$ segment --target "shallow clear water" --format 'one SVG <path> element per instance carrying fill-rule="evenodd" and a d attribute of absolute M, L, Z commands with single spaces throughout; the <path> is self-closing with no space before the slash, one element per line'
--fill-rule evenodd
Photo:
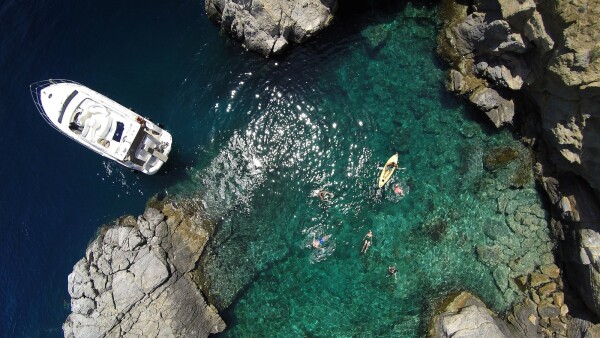
<path fill-rule="evenodd" d="M 356 32 L 333 44 L 334 31 L 280 63 L 268 65 L 269 78 L 258 72 L 242 77 L 221 112 L 243 108 L 248 112 L 216 144 L 210 164 L 193 171 L 192 180 L 179 187 L 201 193 L 203 202 L 214 215 L 222 218 L 222 224 L 210 246 L 203 272 L 211 289 L 211 299 L 221 306 L 234 302 L 226 314 L 230 327 L 224 336 L 420 336 L 435 302 L 452 291 L 471 290 L 500 312 L 518 298 L 512 279 L 551 259 L 544 212 L 531 180 L 522 190 L 510 188 L 521 168 L 529 168 L 527 151 L 506 132 L 489 132 L 443 89 L 444 73 L 434 53 L 436 28 L 434 9 L 408 6 L 394 16 L 374 16 L 362 22 Z M 510 147 L 520 152 L 519 160 L 493 172 L 484 170 L 484 158 L 496 147 Z M 396 151 L 402 168 L 382 191 L 376 188 L 379 167 Z M 361 254 L 362 238 L 372 228 L 374 235 L 373 244 L 366 254 Z M 315 193 L 323 189 L 334 194 L 329 203 L 321 202 Z M 391 191 L 395 183 L 405 188 L 406 196 L 401 198 Z M 312 248 L 313 239 L 328 236 L 321 248 Z M 393 264 L 398 268 L 397 279 L 389 277 L 386 270 Z"/>
<path fill-rule="evenodd" d="M 140 213 L 147 198 L 158 192 L 199 200 L 221 222 L 203 263 L 204 280 L 211 288 L 210 299 L 223 307 L 229 327 L 224 336 L 417 336 L 422 333 L 432 304 L 451 291 L 469 289 L 499 312 L 517 298 L 511 279 L 552 259 L 541 201 L 530 180 L 522 190 L 510 186 L 528 164 L 527 151 L 507 132 L 497 132 L 443 89 L 443 64 L 435 57 L 436 7 L 404 5 L 342 13 L 332 28 L 282 58 L 264 60 L 222 37 L 203 14 L 201 3 L 191 1 L 172 5 L 149 1 L 142 8 L 109 1 L 102 6 L 53 2 L 35 6 L 9 1 L 0 6 L 1 34 L 0 65 L 5 76 L 0 84 L 6 94 L 0 102 L 0 118 L 11 134 L 0 141 L 12 161 L 0 163 L 0 172 L 8 177 L 1 203 L 12 207 L 0 216 L 2 317 L 0 336 L 61 336 L 60 327 L 69 309 L 65 278 L 100 224 L 124 213 Z M 74 79 L 166 125 L 175 138 L 175 148 L 162 176 L 137 176 L 65 140 L 39 119 L 28 95 L 28 83 L 50 77 Z M 517 150 L 520 158 L 492 172 L 484 168 L 484 160 L 494 148 L 507 146 Z M 375 188 L 380 166 L 396 151 L 402 168 L 384 190 Z M 366 254 L 360 254 L 363 236 L 372 228 L 373 244 Z M 321 202 L 314 192 L 322 188 L 334 194 L 329 203 Z M 313 237 L 330 236 L 318 250 L 311 247 Z M 390 190 L 397 183 L 407 194 L 402 199 Z M 398 267 L 397 278 L 386 276 L 390 264 Z M 15 111 L 23 112 L 22 120 L 13 118 Z M 17 135 L 28 142 L 12 143 Z"/>

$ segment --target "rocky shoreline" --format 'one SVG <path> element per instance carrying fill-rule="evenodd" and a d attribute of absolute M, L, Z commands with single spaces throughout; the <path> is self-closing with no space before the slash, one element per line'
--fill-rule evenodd
<path fill-rule="evenodd" d="M 597 248 L 600 238 L 598 193 L 600 187 L 596 173 L 599 163 L 596 156 L 600 125 L 596 117 L 600 115 L 600 62 L 596 56 L 600 39 L 600 25 L 592 19 L 600 12 L 600 3 L 583 1 L 558 1 L 537 2 L 530 0 L 477 0 L 470 2 L 458 2 L 447 0 L 442 3 L 443 28 L 439 35 L 438 52 L 450 63 L 447 88 L 470 101 L 484 113 L 496 127 L 508 126 L 535 152 L 537 162 L 534 167 L 537 180 L 546 192 L 552 207 L 550 227 L 557 245 L 557 257 L 564 270 L 566 289 L 576 291 L 575 297 L 580 299 L 593 314 L 587 318 L 592 320 L 600 314 L 600 292 Z M 546 336 L 553 334 L 564 336 L 565 332 L 556 325 L 547 325 L 539 332 Z M 534 293 L 530 293 L 531 300 L 538 300 Z"/>
<path fill-rule="evenodd" d="M 558 267 L 553 264 L 542 266 L 536 271 L 519 277 L 515 280 L 521 289 L 528 297 L 514 305 L 512 309 L 504 319 L 489 310 L 480 299 L 468 292 L 463 292 L 451 295 L 439 305 L 431 322 L 428 334 L 432 338 L 473 336 L 486 337 L 591 337 L 600 332 L 600 325 L 594 325 L 585 321 L 577 322 L 568 317 L 569 309 L 565 301 L 565 294 L 561 291 L 562 287 L 561 273 Z"/>
<path fill-rule="evenodd" d="M 439 35 L 438 51 L 450 64 L 447 88 L 470 101 L 483 112 L 497 128 L 508 127 L 535 153 L 534 176 L 547 194 L 551 206 L 550 227 L 556 246 L 556 266 L 546 259 L 532 271 L 496 269 L 494 275 L 497 284 L 509 289 L 515 284 L 525 296 L 503 318 L 493 313 L 475 296 L 468 293 L 453 294 L 439 305 L 428 331 L 429 337 L 457 337 L 474 336 L 497 337 L 600 337 L 600 326 L 593 324 L 600 315 L 600 176 L 595 174 L 600 168 L 600 119 L 600 23 L 595 19 L 600 12 L 600 1 L 473 0 L 465 1 L 443 0 L 440 11 L 445 25 Z M 66 337 L 113 336 L 205 336 L 223 331 L 227 326 L 207 299 L 210 295 L 201 267 L 205 246 L 216 226 L 195 203 L 153 200 L 142 215 L 123 217 L 103 229 L 67 278 L 72 310 L 63 327 Z M 222 31 L 240 40 L 246 48 L 266 56 L 281 54 L 292 43 L 301 43 L 331 24 L 338 5 L 336 0 L 256 1 L 205 0 L 205 9 L 210 19 L 221 27 Z M 485 255 L 494 255 L 494 246 L 477 248 L 478 257 L 485 263 Z M 505 212 L 511 198 L 508 190 L 506 201 L 498 201 L 500 212 Z"/>
<path fill-rule="evenodd" d="M 77 263 L 68 278 L 68 290 L 71 297 L 71 312 L 63 326 L 65 337 L 84 337 L 127 336 L 162 337 L 166 336 L 183 337 L 203 337 L 223 331 L 226 327 L 216 308 L 206 302 L 201 289 L 194 281 L 193 274 L 201 254 L 214 226 L 202 217 L 203 211 L 198 207 L 154 200 L 144 213 L 136 218 L 132 216 L 122 217 L 112 225 L 103 227 L 101 233 L 87 248 L 85 257 Z"/>

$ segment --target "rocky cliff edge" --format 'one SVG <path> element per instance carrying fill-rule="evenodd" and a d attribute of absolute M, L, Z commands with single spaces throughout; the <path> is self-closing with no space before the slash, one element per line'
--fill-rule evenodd
<path fill-rule="evenodd" d="M 537 150 L 538 162 L 536 166 L 538 180 L 547 192 L 553 207 L 551 227 L 559 245 L 559 258 L 565 265 L 567 279 L 590 310 L 600 317 L 600 204 L 598 200 L 600 191 L 600 114 L 600 0 L 482 0 L 462 1 L 444 0 L 442 7 L 444 26 L 439 36 L 439 51 L 450 63 L 448 89 L 465 97 L 484 112 L 496 127 L 511 125 L 523 141 Z"/>
<path fill-rule="evenodd" d="M 514 123 L 515 112 L 520 113 L 522 124 L 532 125 L 533 116 L 539 111 L 539 128 L 554 164 L 562 171 L 568 171 L 576 173 L 588 181 L 597 194 L 600 190 L 600 176 L 596 174 L 600 169 L 600 91 L 600 20 L 600 0 L 551 0 L 545 1 L 523 0 L 476 0 L 469 2 L 446 0 L 443 4 L 445 25 L 440 35 L 439 52 L 451 62 L 448 88 L 466 97 L 484 112 L 497 127 Z"/>
<path fill-rule="evenodd" d="M 205 10 L 208 16 L 213 22 L 221 27 L 221 31 L 234 37 L 241 41 L 245 48 L 266 56 L 274 55 L 282 53 L 290 43 L 300 43 L 313 36 L 331 23 L 337 4 L 337 0 L 292 0 L 288 1 L 272 0 L 205 0 Z"/>
<path fill-rule="evenodd" d="M 88 247 L 84 258 L 77 262 L 68 278 L 68 290 L 71 297 L 71 312 L 63 326 L 65 337 L 203 337 L 225 330 L 226 326 L 214 307 L 206 302 L 199 288 L 192 280 L 190 273 L 194 268 L 207 241 L 210 228 L 199 216 L 199 212 L 188 212 L 174 203 L 167 203 L 157 209 L 150 207 L 137 219 L 131 216 L 121 218 L 114 225 L 104 228 L 102 233 Z"/>

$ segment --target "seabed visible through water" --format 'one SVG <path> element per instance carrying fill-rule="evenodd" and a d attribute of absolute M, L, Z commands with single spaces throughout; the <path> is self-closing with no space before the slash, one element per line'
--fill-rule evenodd
<path fill-rule="evenodd" d="M 495 131 L 444 89 L 444 66 L 435 53 L 438 24 L 434 8 L 410 5 L 394 15 L 373 13 L 341 41 L 331 42 L 334 31 L 292 53 L 286 60 L 272 61 L 255 71 L 241 72 L 234 90 L 214 106 L 214 114 L 229 119 L 235 111 L 237 119 L 228 130 L 217 134 L 201 155 L 211 160 L 189 171 L 192 178 L 174 189 L 182 195 L 201 200 L 213 216 L 221 220 L 219 228 L 207 248 L 209 254 L 203 262 L 203 274 L 211 285 L 210 297 L 220 305 L 233 304 L 224 312 L 229 326 L 223 336 L 422 336 L 434 304 L 452 291 L 469 290 L 482 298 L 494 310 L 503 311 L 522 296 L 514 283 L 514 278 L 532 271 L 536 266 L 553 262 L 546 214 L 531 174 L 532 156 L 508 131 Z M 397 173 L 382 191 L 376 186 L 380 166 L 394 153 L 399 153 L 402 170 Z M 374 242 L 366 254 L 360 254 L 363 236 L 372 229 Z M 334 195 L 329 202 L 322 202 L 314 193 L 325 189 Z M 402 197 L 393 193 L 392 187 L 399 183 L 407 193 Z M 319 249 L 312 246 L 313 238 L 329 237 Z M 497 159 L 504 151 L 514 155 L 508 162 Z M 388 276 L 388 267 L 396 265 L 398 278 Z"/>

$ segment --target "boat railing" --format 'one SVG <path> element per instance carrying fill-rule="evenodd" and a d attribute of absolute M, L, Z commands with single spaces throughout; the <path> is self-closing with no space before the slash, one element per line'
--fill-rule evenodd
<path fill-rule="evenodd" d="M 72 80 L 62 79 L 50 79 L 36 82 L 30 85 L 30 92 L 35 105 L 39 113 L 50 126 L 61 133 L 71 137 L 58 128 L 51 120 L 47 113 L 44 109 L 41 102 L 41 90 L 46 87 L 53 84 L 64 83 L 76 84 L 81 86 L 82 85 Z"/>

